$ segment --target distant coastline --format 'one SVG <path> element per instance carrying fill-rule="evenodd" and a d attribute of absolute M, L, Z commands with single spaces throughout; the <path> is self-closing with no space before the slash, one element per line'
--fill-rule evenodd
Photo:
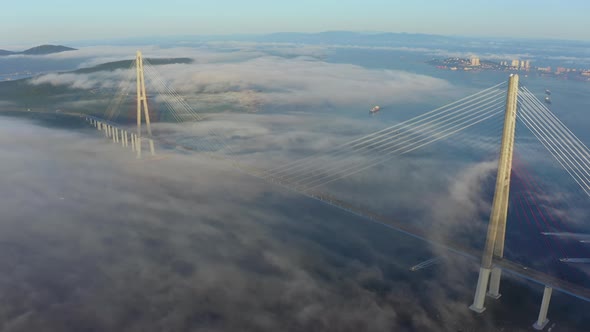
<path fill-rule="evenodd" d="M 570 68 L 558 66 L 554 69 L 551 67 L 535 67 L 531 65 L 529 60 L 522 60 L 514 59 L 507 61 L 496 62 L 487 60 L 481 60 L 477 57 L 468 58 L 451 57 L 443 59 L 434 59 L 426 62 L 429 64 L 435 66 L 439 69 L 454 71 L 500 71 L 515 72 L 532 73 L 541 76 L 552 77 L 561 79 L 590 82 L 590 69 L 586 68 Z"/>

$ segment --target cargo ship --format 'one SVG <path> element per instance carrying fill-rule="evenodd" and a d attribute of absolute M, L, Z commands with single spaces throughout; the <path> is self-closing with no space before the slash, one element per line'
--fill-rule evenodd
<path fill-rule="evenodd" d="M 551 91 L 548 89 L 546 89 L 545 92 L 547 95 L 551 95 Z"/>
<path fill-rule="evenodd" d="M 380 111 L 380 106 L 374 106 L 369 112 L 369 114 L 374 114 Z"/>

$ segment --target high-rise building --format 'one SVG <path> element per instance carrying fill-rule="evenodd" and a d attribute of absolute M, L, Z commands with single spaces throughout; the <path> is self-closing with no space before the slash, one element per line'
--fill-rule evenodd
<path fill-rule="evenodd" d="M 525 60 L 524 63 L 524 68 L 528 70 L 529 68 L 530 70 L 530 60 Z"/>
<path fill-rule="evenodd" d="M 519 66 L 519 60 L 517 59 L 513 59 L 511 62 L 511 67 L 513 67 L 518 68 Z"/>
<path fill-rule="evenodd" d="M 479 66 L 480 64 L 480 59 L 477 57 L 473 56 L 472 58 L 471 56 L 471 66 Z"/>

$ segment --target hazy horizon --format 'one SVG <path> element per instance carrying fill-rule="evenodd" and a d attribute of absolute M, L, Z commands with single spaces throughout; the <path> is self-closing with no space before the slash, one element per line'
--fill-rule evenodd
<path fill-rule="evenodd" d="M 263 0 L 245 3 L 237 0 L 219 2 L 197 2 L 185 0 L 153 1 L 147 5 L 139 1 L 125 1 L 107 0 L 99 2 L 80 2 L 65 0 L 57 0 L 50 3 L 42 1 L 31 1 L 24 3 L 11 3 L 8 10 L 0 15 L 0 29 L 14 32 L 4 37 L 4 42 L 15 43 L 35 43 L 53 40 L 74 40 L 124 38 L 143 36 L 163 36 L 187 34 L 202 34 L 206 35 L 243 33 L 254 34 L 288 31 L 312 32 L 342 30 L 400 32 L 451 35 L 539 38 L 550 38 L 580 40 L 590 40 L 590 24 L 585 16 L 590 6 L 586 1 L 578 0 L 563 2 L 548 0 L 537 1 L 529 0 L 519 1 L 499 0 L 492 4 L 463 0 L 458 0 L 451 3 L 422 1 L 390 1 L 378 0 L 341 2 L 333 0 L 317 1 L 278 2 Z"/>

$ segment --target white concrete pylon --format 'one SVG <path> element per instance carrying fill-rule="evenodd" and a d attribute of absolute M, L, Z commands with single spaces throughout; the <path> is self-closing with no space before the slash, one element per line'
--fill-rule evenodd
<path fill-rule="evenodd" d="M 114 143 L 116 142 L 116 128 L 115 128 L 111 126 L 111 136 Z"/>
<path fill-rule="evenodd" d="M 494 299 L 499 299 L 501 296 L 500 292 L 499 294 L 499 290 L 501 275 L 502 270 L 498 267 L 493 267 L 491 271 L 491 274 L 489 288 L 487 295 L 488 296 Z"/>
<path fill-rule="evenodd" d="M 469 308 L 473 311 L 478 313 L 482 313 L 485 309 L 484 304 L 486 291 L 488 282 L 490 275 L 491 270 L 487 268 L 481 267 L 480 268 L 478 282 L 475 295 L 473 304 Z"/>
<path fill-rule="evenodd" d="M 137 50 L 136 57 L 136 85 L 137 121 L 137 131 L 138 139 L 141 140 L 141 133 L 142 111 L 145 118 L 147 132 L 149 137 L 152 136 L 150 120 L 145 84 L 144 75 L 143 62 L 143 58 L 141 52 Z"/>
<path fill-rule="evenodd" d="M 471 310 L 480 313 L 485 310 L 484 303 L 489 280 L 492 273 L 492 281 L 490 296 L 497 298 L 500 296 L 499 291 L 499 286 L 501 275 L 501 270 L 498 266 L 492 271 L 494 257 L 503 257 L 508 203 L 509 199 L 510 182 L 516 122 L 518 87 L 519 77 L 515 74 L 511 74 L 509 79 L 506 103 L 502 141 L 495 188 L 495 192 L 488 226 L 485 246 L 482 259 L 478 281 L 473 303 L 470 307 Z"/>
<path fill-rule="evenodd" d="M 537 330 L 543 330 L 549 322 L 549 319 L 547 318 L 547 314 L 550 301 L 552 293 L 552 288 L 548 286 L 545 286 L 541 305 L 538 318 L 537 321 L 533 324 L 533 328 Z"/>

